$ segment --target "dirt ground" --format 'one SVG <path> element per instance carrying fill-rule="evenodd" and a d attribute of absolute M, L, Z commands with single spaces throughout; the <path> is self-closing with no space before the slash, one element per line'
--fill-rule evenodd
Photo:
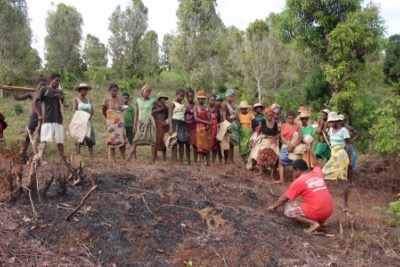
<path fill-rule="evenodd" d="M 1 196 L 0 213 L 0 266 L 400 266 L 400 246 L 396 239 L 400 234 L 400 228 L 391 228 L 381 219 L 389 202 L 395 201 L 400 190 L 399 167 L 387 160 L 372 158 L 365 162 L 355 172 L 357 186 L 350 191 L 350 212 L 346 213 L 336 209 L 325 231 L 318 235 L 305 234 L 302 230 L 308 226 L 284 218 L 282 206 L 276 213 L 266 212 L 267 206 L 278 198 L 289 185 L 278 186 L 239 165 L 188 166 L 170 162 L 151 164 L 145 161 L 137 161 L 126 166 L 116 165 L 109 167 L 109 163 L 101 160 L 85 168 L 86 173 L 97 172 L 97 188 L 93 191 L 77 214 L 69 221 L 64 220 L 93 186 L 88 178 L 78 187 L 68 187 L 65 195 L 59 196 L 59 184 L 55 183 L 51 186 L 46 199 L 33 198 L 36 217 L 27 193 L 13 203 L 9 203 L 4 187 Z M 40 166 L 39 175 L 39 187 L 43 187 L 43 181 L 52 174 L 65 171 L 55 163 Z M 341 203 L 341 183 L 327 182 L 337 206 Z M 27 177 L 27 168 L 23 177 Z"/>

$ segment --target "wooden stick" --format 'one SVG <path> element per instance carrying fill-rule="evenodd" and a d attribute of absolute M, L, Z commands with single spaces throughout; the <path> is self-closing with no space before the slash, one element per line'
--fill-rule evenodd
<path fill-rule="evenodd" d="M 32 92 L 36 92 L 37 90 L 36 88 L 32 88 L 16 86 L 0 85 L 0 89 L 13 91 L 17 91 Z"/>
<path fill-rule="evenodd" d="M 76 209 L 65 218 L 66 221 L 69 221 L 72 216 L 82 207 L 86 200 L 92 192 L 93 191 L 97 188 L 97 185 L 95 185 L 86 195 L 82 200 Z"/>

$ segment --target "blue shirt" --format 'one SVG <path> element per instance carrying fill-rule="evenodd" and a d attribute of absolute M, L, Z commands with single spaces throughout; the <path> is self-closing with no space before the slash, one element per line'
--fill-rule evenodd
<path fill-rule="evenodd" d="M 346 144 L 345 139 L 351 138 L 348 130 L 344 127 L 342 127 L 338 132 L 334 133 L 333 132 L 333 128 L 330 128 L 328 132 L 328 133 L 330 137 L 331 146 L 333 147 L 335 146 L 339 146 L 344 148 Z"/>

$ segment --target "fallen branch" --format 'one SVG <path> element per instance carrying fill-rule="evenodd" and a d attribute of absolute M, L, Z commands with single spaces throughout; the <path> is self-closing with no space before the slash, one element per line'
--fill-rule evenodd
<path fill-rule="evenodd" d="M 104 222 L 111 228 L 113 223 L 112 221 L 109 221 L 104 218 L 97 210 L 94 210 L 94 211 L 103 221 Z"/>
<path fill-rule="evenodd" d="M 97 185 L 95 185 L 86 195 L 82 200 L 76 209 L 65 218 L 66 221 L 69 221 L 72 216 L 77 212 L 79 211 L 79 210 L 83 205 L 92 192 L 97 188 Z"/>
<path fill-rule="evenodd" d="M 31 190 L 28 188 L 23 186 L 21 187 L 29 191 L 28 192 L 28 193 L 31 205 L 33 212 L 35 215 L 36 217 L 37 215 L 37 213 L 35 209 L 31 195 Z"/>
<path fill-rule="evenodd" d="M 151 211 L 148 206 L 144 196 L 142 196 L 142 199 L 148 211 L 154 216 L 155 216 Z"/>

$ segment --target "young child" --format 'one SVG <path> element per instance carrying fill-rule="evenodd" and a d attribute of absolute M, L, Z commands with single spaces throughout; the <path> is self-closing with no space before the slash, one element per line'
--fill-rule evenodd
<path fill-rule="evenodd" d="M 157 96 L 157 101 L 153 107 L 152 114 L 155 120 L 156 125 L 157 139 L 156 149 L 156 153 L 157 155 L 157 151 L 162 151 L 164 163 L 166 160 L 166 147 L 163 139 L 165 132 L 166 134 L 169 130 L 169 126 L 167 122 L 168 118 L 168 108 L 165 104 L 168 99 L 168 98 L 164 93 L 160 92 L 159 92 Z"/>
<path fill-rule="evenodd" d="M 301 134 L 303 138 L 302 139 L 303 146 L 305 151 L 306 152 L 302 154 L 302 158 L 307 164 L 309 169 L 313 169 L 311 158 L 311 150 L 310 150 L 313 140 L 314 140 L 315 130 L 313 126 L 308 123 L 312 122 L 309 120 L 310 116 L 308 111 L 302 111 L 298 117 L 301 123 L 300 126 Z"/>
<path fill-rule="evenodd" d="M 246 164 L 246 162 L 251 150 L 250 139 L 253 133 L 252 124 L 254 117 L 255 119 L 254 114 L 248 112 L 248 108 L 250 107 L 247 101 L 241 101 L 239 107 L 241 111 L 238 115 L 238 118 L 241 126 L 240 128 L 240 132 L 239 137 L 240 135 L 239 148 L 239 152 L 241 156 L 243 163 Z"/>
<path fill-rule="evenodd" d="M 132 145 L 133 137 L 133 130 L 134 112 L 134 108 L 132 104 L 130 102 L 130 97 L 129 93 L 126 93 L 126 92 L 122 94 L 123 103 L 128 107 L 124 110 L 124 118 L 126 133 L 127 138 L 130 145 Z"/>
<path fill-rule="evenodd" d="M 196 137 L 197 153 L 199 153 L 201 162 L 206 166 L 209 166 L 210 158 L 210 154 L 212 143 L 210 128 L 212 124 L 210 116 L 209 108 L 205 104 L 206 96 L 206 92 L 202 90 L 197 92 L 198 103 L 195 107 L 194 111 L 194 115 L 196 123 Z M 204 164 L 204 157 L 206 161 Z"/>
<path fill-rule="evenodd" d="M 176 89 L 176 97 L 175 101 L 171 101 L 168 108 L 168 114 L 169 132 L 172 136 L 173 131 L 177 133 L 177 143 L 172 148 L 172 161 L 177 161 L 177 148 L 179 145 L 179 159 L 182 164 L 183 160 L 184 146 L 188 139 L 188 133 L 187 128 L 185 122 L 185 115 L 186 107 L 182 102 L 185 97 L 185 91 L 182 89 Z"/>
<path fill-rule="evenodd" d="M 234 164 L 234 146 L 238 144 L 239 140 L 239 136 L 238 129 L 240 126 L 237 116 L 234 102 L 236 94 L 233 89 L 227 89 L 225 94 L 226 98 L 226 102 L 222 104 L 221 109 L 222 118 L 232 124 L 231 132 L 229 138 L 229 150 L 224 150 L 225 163 Z"/>
<path fill-rule="evenodd" d="M 190 88 L 186 93 L 187 102 L 185 106 L 186 107 L 185 116 L 185 120 L 187 129 L 189 134 L 188 141 L 186 145 L 186 155 L 188 164 L 189 166 L 191 162 L 190 155 L 190 146 L 192 146 L 194 155 L 194 162 L 197 163 L 197 159 L 196 138 L 196 122 L 194 116 L 194 110 L 195 106 L 194 99 L 194 91 Z"/>
<path fill-rule="evenodd" d="M 216 138 L 218 131 L 218 125 L 221 121 L 220 109 L 217 108 L 216 103 L 216 95 L 211 95 L 209 98 L 209 103 L 208 101 L 209 106 L 209 110 L 211 118 L 211 123 L 210 130 L 212 142 L 212 163 L 215 163 L 216 158 L 217 154 L 219 158 L 219 162 L 222 163 L 222 155 L 220 145 Z"/>

